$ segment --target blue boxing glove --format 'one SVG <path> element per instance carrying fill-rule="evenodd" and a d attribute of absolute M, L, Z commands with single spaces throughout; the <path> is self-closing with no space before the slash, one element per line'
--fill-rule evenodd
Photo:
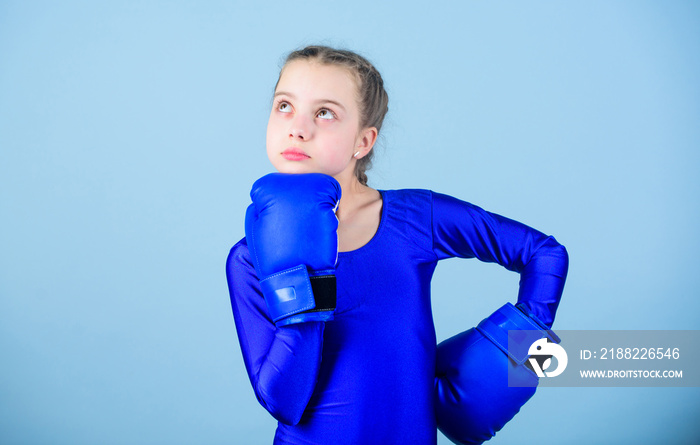
<path fill-rule="evenodd" d="M 435 390 L 435 408 L 437 425 L 441 432 L 456 444 L 480 444 L 494 436 L 520 409 L 534 394 L 539 379 L 527 364 L 529 346 L 542 337 L 559 344 L 559 338 L 519 303 L 517 307 L 508 303 L 479 323 L 478 327 L 470 329 L 440 343 L 437 350 Z M 508 345 L 508 331 L 520 331 L 515 336 L 509 351 Z"/>
<path fill-rule="evenodd" d="M 323 174 L 292 174 L 272 173 L 261 178 L 255 182 L 251 191 L 252 204 L 247 208 L 245 228 L 247 241 L 271 319 L 278 326 L 311 321 L 332 321 L 336 303 L 335 267 L 338 255 L 337 220 L 335 213 L 341 194 L 340 184 L 333 178 Z"/>

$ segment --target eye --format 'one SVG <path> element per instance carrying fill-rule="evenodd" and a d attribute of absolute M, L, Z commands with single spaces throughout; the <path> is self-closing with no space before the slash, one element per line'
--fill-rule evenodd
<path fill-rule="evenodd" d="M 333 112 L 328 109 L 323 108 L 317 113 L 317 117 L 318 117 L 325 120 L 330 120 L 335 118 L 335 116 Z"/>
<path fill-rule="evenodd" d="M 290 104 L 284 101 L 280 101 L 277 105 L 276 107 L 279 112 L 286 113 L 291 113 L 292 109 Z"/>

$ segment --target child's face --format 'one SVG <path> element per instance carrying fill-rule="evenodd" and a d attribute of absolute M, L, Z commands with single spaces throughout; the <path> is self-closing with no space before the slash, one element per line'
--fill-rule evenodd
<path fill-rule="evenodd" d="M 304 60 L 295 60 L 286 65 L 277 86 L 267 129 L 267 154 L 272 164 L 281 173 L 302 173 L 319 172 L 338 178 L 353 174 L 355 162 L 353 156 L 361 139 L 359 124 L 360 112 L 356 97 L 357 87 L 351 73 L 346 68 Z"/>

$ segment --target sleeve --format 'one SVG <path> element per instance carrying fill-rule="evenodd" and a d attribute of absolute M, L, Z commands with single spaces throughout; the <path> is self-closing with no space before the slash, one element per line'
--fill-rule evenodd
<path fill-rule="evenodd" d="M 244 238 L 232 248 L 227 259 L 226 272 L 233 314 L 242 353 L 247 372 L 257 398 L 261 404 L 274 418 L 283 423 L 293 425 L 298 424 L 315 388 L 320 366 L 322 351 L 324 322 L 310 322 L 295 324 L 278 328 L 273 323 L 269 317 L 266 306 L 250 256 L 247 245 Z"/>
<path fill-rule="evenodd" d="M 433 223 L 433 252 L 441 259 L 452 257 L 475 258 L 485 262 L 495 262 L 510 270 L 520 273 L 518 301 L 547 326 L 551 328 L 562 294 L 568 269 L 568 254 L 565 248 L 552 237 L 544 234 L 519 222 L 491 213 L 471 204 L 446 195 L 433 193 Z"/>

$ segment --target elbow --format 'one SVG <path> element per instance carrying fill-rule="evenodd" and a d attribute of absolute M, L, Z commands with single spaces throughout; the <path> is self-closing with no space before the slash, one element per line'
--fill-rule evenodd
<path fill-rule="evenodd" d="M 283 397 L 274 398 L 267 395 L 260 388 L 256 388 L 256 396 L 259 402 L 270 414 L 274 418 L 281 423 L 292 426 L 296 425 L 301 421 L 305 408 L 292 400 L 288 400 Z"/>
<path fill-rule="evenodd" d="M 271 413 L 275 419 L 282 423 L 290 426 L 294 426 L 298 424 L 301 420 L 304 411 L 295 412 L 289 411 L 288 412 L 276 411 Z"/>
<path fill-rule="evenodd" d="M 569 255 L 567 249 L 562 245 L 558 243 L 558 255 L 560 259 L 562 275 L 562 279 L 565 280 L 568 273 L 569 261 Z"/>
<path fill-rule="evenodd" d="M 316 386 L 320 367 L 324 322 L 308 322 L 275 330 L 275 338 L 267 351 L 252 368 L 251 379 L 256 397 L 261 404 L 275 419 L 284 424 L 295 425 L 301 423 Z"/>
<path fill-rule="evenodd" d="M 569 255 L 567 250 L 563 245 L 556 241 L 554 237 L 550 236 L 537 252 L 542 266 L 545 266 L 549 273 L 558 277 L 565 282 L 568 271 L 569 263 Z"/>

